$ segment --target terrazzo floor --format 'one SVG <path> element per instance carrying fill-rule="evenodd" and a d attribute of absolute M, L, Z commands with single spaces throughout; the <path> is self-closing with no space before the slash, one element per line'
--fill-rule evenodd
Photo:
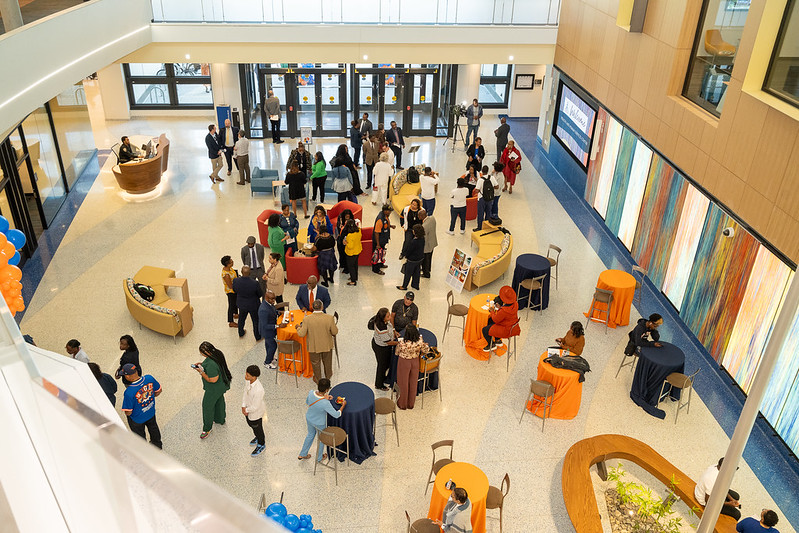
<path fill-rule="evenodd" d="M 61 353 L 68 338 L 78 338 L 91 358 L 110 373 L 118 361 L 118 337 L 131 333 L 140 347 L 142 369 L 162 382 L 164 393 L 156 400 L 165 451 L 256 509 L 262 492 L 273 502 L 283 494 L 290 512 L 312 514 L 316 526 L 327 532 L 404 532 L 406 509 L 413 519 L 426 515 L 430 499 L 424 493 L 431 460 L 431 442 L 454 438 L 454 459 L 478 465 L 496 487 L 507 472 L 512 482 L 504 513 L 505 532 L 574 531 L 562 503 L 560 474 L 564 452 L 576 441 L 595 434 L 619 432 L 645 441 L 695 479 L 726 450 L 728 439 L 699 397 L 694 396 L 690 414 L 682 413 L 676 426 L 669 408 L 665 421 L 649 416 L 628 399 L 632 375 L 625 370 L 614 380 L 628 328 L 607 331 L 597 325 L 588 326 L 585 356 L 593 367 L 584 384 L 581 411 L 573 421 L 548 420 L 542 433 L 540 419 L 527 415 L 519 425 L 519 416 L 541 352 L 587 309 L 598 274 L 606 268 L 528 161 L 512 196 L 503 193 L 499 213 L 514 236 L 513 258 L 523 253 L 544 253 L 549 242 L 562 247 L 559 289 L 551 288 L 549 308 L 542 314 L 522 315 L 519 355 L 506 373 L 504 359 L 489 364 L 472 359 L 461 346 L 459 330 L 454 330 L 440 343 L 446 316 L 446 267 L 455 247 L 469 249 L 469 235 L 447 235 L 447 194 L 463 171 L 465 157 L 461 146 L 452 153 L 442 139 L 413 138 L 407 144 L 422 146 L 416 160 L 434 167 L 442 177 L 436 212 L 439 245 L 433 257 L 433 278 L 423 281 L 415 302 L 420 306 L 420 326 L 436 333 L 444 358 L 441 371 L 443 401 L 435 393 L 426 397 L 424 408 L 398 412 L 401 445 L 397 447 L 392 428 L 378 426 L 376 457 L 340 468 L 337 487 L 332 470 L 312 474 L 313 463 L 296 459 L 305 434 L 304 399 L 314 382 L 304 378 L 297 389 L 290 375 L 262 374 L 267 400 L 266 451 L 258 458 L 249 457 L 251 432 L 238 413 L 246 365 L 262 363 L 265 348 L 249 334 L 240 340 L 226 322 L 219 258 L 230 253 L 236 262 L 247 235 L 257 235 L 256 216 L 275 206 L 270 195 L 251 196 L 248 188 L 236 185 L 235 175 L 212 187 L 203 139 L 210 118 L 135 119 L 128 122 L 106 122 L 95 112 L 93 122 L 98 148 L 106 148 L 121 135 L 165 133 L 171 139 L 170 164 L 160 195 L 145 202 L 132 202 L 122 196 L 111 173 L 112 157 L 106 162 L 73 221 L 29 304 L 20 328 L 34 336 L 41 347 Z M 398 237 L 389 244 L 387 276 L 377 276 L 361 266 L 359 286 L 331 285 L 332 309 L 339 312 L 341 368 L 334 371 L 333 382 L 358 381 L 372 385 L 375 365 L 366 322 L 379 307 L 389 306 L 402 295 L 395 287 L 401 281 Z M 170 268 L 188 280 L 195 323 L 190 335 L 174 340 L 138 326 L 126 309 L 120 281 L 136 272 L 143 264 Z M 224 352 L 235 378 L 227 397 L 228 424 L 215 427 L 209 439 L 200 441 L 202 385 L 189 364 L 200 360 L 198 345 L 208 339 Z M 743 462 L 733 484 L 744 496 L 744 515 L 758 514 L 763 507 L 777 508 L 755 475 Z M 251 165 L 283 169 L 294 141 L 277 146 L 258 140 L 251 143 Z M 322 139 L 313 148 L 331 157 L 343 139 Z M 488 511 L 487 531 L 499 531 L 498 511 Z M 513 276 L 509 274 L 477 292 L 495 292 Z M 363 221 L 373 221 L 378 209 L 366 201 Z M 498 122 L 491 116 L 480 131 L 486 136 Z M 286 286 L 286 299 L 293 299 L 298 287 Z M 476 293 L 455 295 L 462 304 Z M 780 531 L 793 531 L 787 523 L 780 523 Z"/>

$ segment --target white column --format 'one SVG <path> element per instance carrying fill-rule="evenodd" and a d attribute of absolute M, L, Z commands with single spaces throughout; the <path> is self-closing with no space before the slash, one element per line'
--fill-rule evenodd
<path fill-rule="evenodd" d="M 767 345 L 760 365 L 743 408 L 724 458 L 723 463 L 696 533 L 712 533 L 748 439 L 755 421 L 769 381 L 781 350 L 799 306 L 799 284 L 795 275 L 786 296 L 782 310 L 775 323 L 774 329 Z"/>
<path fill-rule="evenodd" d="M 24 25 L 18 0 L 0 0 L 0 17 L 1 15 L 6 34 L 11 31 Z"/>

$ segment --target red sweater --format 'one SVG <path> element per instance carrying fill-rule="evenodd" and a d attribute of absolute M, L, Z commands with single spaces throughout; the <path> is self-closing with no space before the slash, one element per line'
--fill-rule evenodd
<path fill-rule="evenodd" d="M 520 333 L 520 327 L 512 328 L 518 319 L 518 301 L 510 305 L 504 305 L 498 309 L 490 311 L 490 316 L 494 323 L 489 330 L 489 334 L 493 337 L 500 338 L 507 338 L 511 335 Z M 511 331 L 513 329 L 516 331 Z"/>

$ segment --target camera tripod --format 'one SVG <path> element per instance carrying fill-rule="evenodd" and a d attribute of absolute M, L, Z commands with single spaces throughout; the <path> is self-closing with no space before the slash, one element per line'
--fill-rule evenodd
<path fill-rule="evenodd" d="M 456 115 L 456 122 L 451 140 L 451 153 L 454 153 L 457 142 L 460 137 L 460 141 L 465 141 L 465 137 L 462 131 L 461 127 L 459 123 L 460 115 Z M 444 141 L 442 146 L 447 144 L 445 143 L 451 139 L 448 136 Z"/>

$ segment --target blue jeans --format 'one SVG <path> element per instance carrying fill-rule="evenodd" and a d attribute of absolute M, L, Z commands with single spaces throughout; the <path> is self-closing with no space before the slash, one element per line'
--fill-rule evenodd
<path fill-rule="evenodd" d="M 461 231 L 465 231 L 466 219 L 466 207 L 456 207 L 450 206 L 450 210 L 451 218 L 450 222 L 449 231 L 454 231 L 456 221 L 459 216 L 460 218 L 460 227 Z"/>
<path fill-rule="evenodd" d="M 432 216 L 435 208 L 436 202 L 435 198 L 428 200 L 424 199 L 420 200 L 422 201 L 422 207 L 426 212 L 428 216 Z"/>
<path fill-rule="evenodd" d="M 479 124 L 477 125 L 467 126 L 467 131 L 465 139 L 465 144 L 467 147 L 476 139 L 478 134 Z M 470 136 L 473 139 L 470 143 Z"/>
<path fill-rule="evenodd" d="M 306 419 L 307 426 L 308 432 L 304 441 L 303 446 L 300 453 L 300 457 L 305 457 L 308 453 L 311 447 L 316 436 L 316 431 L 317 429 L 321 431 L 325 429 L 325 426 L 319 427 L 315 426 Z M 320 446 L 317 456 L 317 461 L 321 461 L 326 446 Z"/>
<path fill-rule="evenodd" d="M 480 230 L 482 229 L 482 223 L 484 219 L 490 218 L 492 207 L 494 200 L 488 202 L 484 201 L 482 196 L 478 199 L 477 212 L 477 229 Z"/>
<path fill-rule="evenodd" d="M 494 218 L 498 218 L 498 204 L 500 197 L 501 196 L 495 196 L 494 200 L 492 202 L 491 212 L 491 216 Z"/>
<path fill-rule="evenodd" d="M 277 347 L 276 337 L 274 336 L 266 335 L 264 338 L 266 350 L 266 358 L 264 362 L 265 365 L 269 365 L 273 362 Z"/>

